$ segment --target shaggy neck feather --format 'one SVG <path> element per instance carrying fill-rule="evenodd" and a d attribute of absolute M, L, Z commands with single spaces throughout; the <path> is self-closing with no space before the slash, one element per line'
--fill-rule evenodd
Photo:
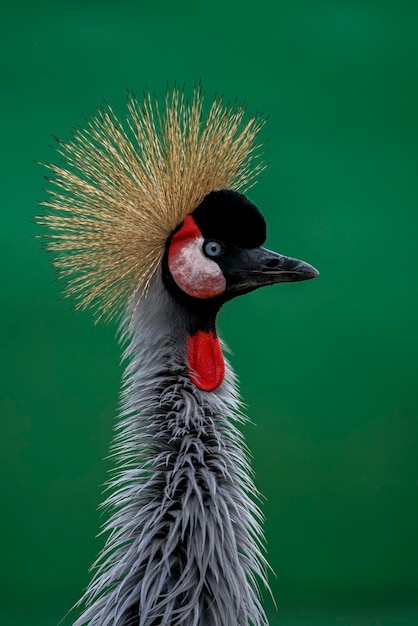
<path fill-rule="evenodd" d="M 163 287 L 161 279 L 157 277 L 138 306 L 127 312 L 122 325 L 122 340 L 128 344 L 124 355 L 128 362 L 123 383 L 121 416 L 117 424 L 113 448 L 118 471 L 112 481 L 112 494 L 105 503 L 113 512 L 105 530 L 110 533 L 105 547 L 96 564 L 96 573 L 83 599 L 86 609 L 74 626 L 248 626 L 261 626 L 267 623 L 258 599 L 256 578 L 265 582 L 264 560 L 260 550 L 261 532 L 258 523 L 259 511 L 250 497 L 256 494 L 245 455 L 242 438 L 234 423 L 242 420 L 232 372 L 228 366 L 225 381 L 216 392 L 202 392 L 189 381 L 185 361 L 187 315 Z"/>

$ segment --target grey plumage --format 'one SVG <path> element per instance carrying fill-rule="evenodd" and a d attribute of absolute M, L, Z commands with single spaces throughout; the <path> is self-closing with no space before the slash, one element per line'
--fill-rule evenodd
<path fill-rule="evenodd" d="M 185 352 L 185 321 L 180 307 L 164 287 L 161 276 L 156 274 L 146 297 L 126 311 L 121 328 L 121 338 L 127 345 L 124 355 L 128 363 L 124 378 L 121 415 L 117 425 L 114 446 L 117 470 L 111 485 L 112 493 L 105 504 L 113 511 L 106 528 L 111 533 L 97 565 L 97 570 L 83 600 L 88 606 L 74 626 L 170 626 L 261 626 L 267 622 L 258 598 L 257 579 L 266 585 L 265 564 L 261 546 L 260 513 L 252 498 L 257 495 L 246 458 L 244 442 L 235 424 L 243 421 L 233 373 L 228 365 L 225 382 L 214 392 L 203 392 L 191 383 L 186 371 Z"/>
<path fill-rule="evenodd" d="M 120 330 L 127 365 L 123 383 L 121 410 L 112 448 L 117 467 L 109 486 L 111 494 L 105 503 L 111 514 L 106 528 L 109 538 L 96 564 L 93 578 L 79 604 L 85 609 L 73 626 L 266 626 L 267 622 L 259 597 L 258 584 L 267 585 L 260 512 L 239 424 L 244 421 L 233 373 L 224 359 L 216 328 L 216 316 L 221 306 L 232 298 L 266 285 L 311 279 L 319 274 L 310 264 L 263 249 L 267 227 L 260 210 L 238 191 L 250 187 L 263 167 L 258 161 L 258 134 L 264 123 L 257 115 L 245 121 L 245 107 L 225 105 L 215 98 L 204 117 L 202 91 L 196 89 L 190 102 L 176 88 L 166 96 L 164 109 L 147 94 L 141 104 L 129 96 L 127 124 L 120 123 L 110 108 L 101 109 L 83 130 L 76 130 L 71 141 L 58 143 L 64 165 L 50 165 L 53 187 L 43 205 L 51 211 L 37 220 L 49 230 L 47 249 L 55 255 L 54 264 L 67 283 L 66 293 L 75 297 L 78 308 L 93 305 L 99 318 L 112 318 L 123 303 L 126 307 Z"/>

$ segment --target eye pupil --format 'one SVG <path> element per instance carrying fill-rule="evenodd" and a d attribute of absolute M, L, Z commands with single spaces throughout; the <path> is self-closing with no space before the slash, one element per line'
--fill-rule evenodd
<path fill-rule="evenodd" d="M 223 245 L 221 243 L 214 241 L 207 241 L 204 245 L 204 246 L 203 250 L 207 257 L 217 257 L 221 255 L 223 253 L 224 249 Z"/>

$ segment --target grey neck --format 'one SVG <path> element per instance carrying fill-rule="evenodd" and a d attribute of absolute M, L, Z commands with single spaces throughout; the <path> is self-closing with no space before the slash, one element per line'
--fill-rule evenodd
<path fill-rule="evenodd" d="M 195 387 L 188 378 L 185 360 L 187 321 L 181 308 L 173 299 L 158 276 L 153 282 L 146 297 L 128 311 L 122 325 L 122 339 L 128 343 L 124 355 L 128 362 L 123 382 L 122 408 L 113 446 L 118 471 L 111 484 L 112 494 L 105 503 L 113 513 L 105 529 L 111 533 L 97 565 L 96 573 L 82 601 L 88 607 L 74 626 L 201 626 L 263 626 L 266 622 L 257 594 L 257 578 L 265 583 L 265 564 L 261 548 L 262 536 L 259 524 L 259 512 L 252 499 L 256 494 L 244 452 L 245 446 L 235 423 L 243 420 L 235 387 L 233 374 L 228 364 L 224 383 L 214 392 L 204 392 Z"/>

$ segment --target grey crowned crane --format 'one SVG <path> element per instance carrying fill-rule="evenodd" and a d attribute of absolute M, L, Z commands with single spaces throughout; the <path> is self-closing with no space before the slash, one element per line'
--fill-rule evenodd
<path fill-rule="evenodd" d="M 257 116 L 245 121 L 245 108 L 215 100 L 204 116 L 202 91 L 196 89 L 190 102 L 175 88 L 161 107 L 148 95 L 141 104 L 130 94 L 126 126 L 120 123 L 110 108 L 102 108 L 69 142 L 58 142 L 63 165 L 49 165 L 54 185 L 45 204 L 52 211 L 37 219 L 49 229 L 47 246 L 54 254 L 59 273 L 67 279 L 67 293 L 76 297 L 78 307 L 94 306 L 99 317 L 110 318 L 122 307 L 121 334 L 127 365 L 123 381 L 122 406 L 112 446 L 117 465 L 106 504 L 111 509 L 107 542 L 95 566 L 95 574 L 81 601 L 85 610 L 73 626 L 262 626 L 267 623 L 258 592 L 258 582 L 267 584 L 260 514 L 254 499 L 257 495 L 246 456 L 245 445 L 237 426 L 243 419 L 234 374 L 224 358 L 216 327 L 216 316 L 224 302 L 265 285 L 314 278 L 318 273 L 311 265 L 264 249 L 266 225 L 262 214 L 240 191 L 250 187 L 261 168 L 256 140 L 263 122 Z"/>

